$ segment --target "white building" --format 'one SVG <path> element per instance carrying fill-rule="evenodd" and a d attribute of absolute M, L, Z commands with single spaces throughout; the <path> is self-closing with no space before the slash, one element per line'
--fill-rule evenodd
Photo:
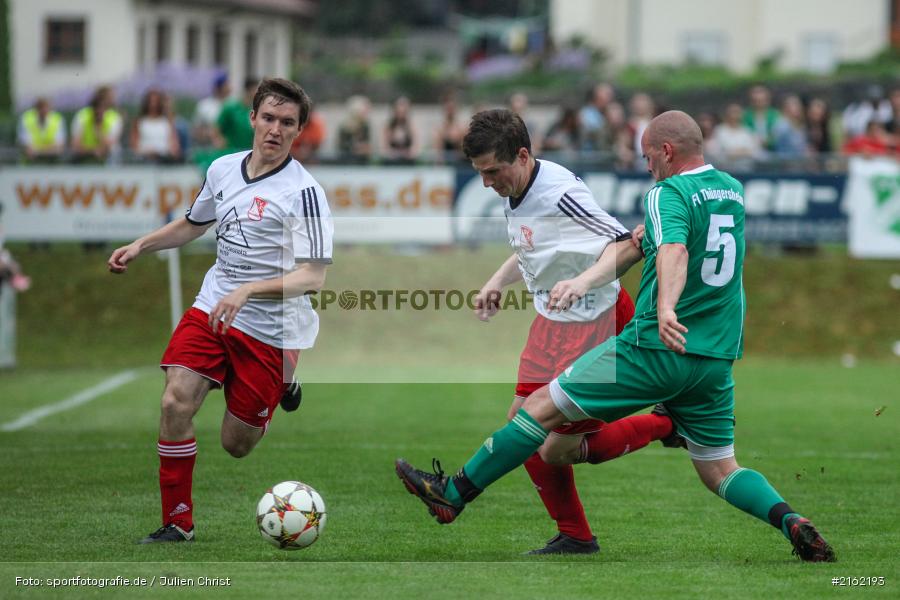
<path fill-rule="evenodd" d="M 310 16 L 315 7 L 311 0 L 10 0 L 10 25 L 14 99 L 20 107 L 36 95 L 52 95 L 64 90 L 88 90 L 102 84 L 114 84 L 144 72 L 152 72 L 160 64 L 201 68 L 226 68 L 236 89 L 246 76 L 289 76 L 293 26 L 297 20 Z"/>
<path fill-rule="evenodd" d="M 890 0 L 551 0 L 551 30 L 556 41 L 565 41 L 577 35 L 597 47 L 608 50 L 614 65 L 637 64 L 677 64 L 687 62 L 725 66 L 740 72 L 751 72 L 761 58 L 778 57 L 778 68 L 822 73 L 830 71 L 840 62 L 868 58 L 889 45 L 891 27 Z"/>

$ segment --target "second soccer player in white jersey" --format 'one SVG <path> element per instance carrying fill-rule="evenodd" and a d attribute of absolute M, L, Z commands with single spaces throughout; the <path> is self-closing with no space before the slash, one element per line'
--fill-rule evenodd
<path fill-rule="evenodd" d="M 309 117 L 310 100 L 302 88 L 287 79 L 267 79 L 260 83 L 249 117 L 254 130 L 253 150 L 227 155 L 212 162 L 199 195 L 185 216 L 113 252 L 107 264 L 112 273 L 124 273 L 132 260 L 145 253 L 182 246 L 216 225 L 217 260 L 207 273 L 195 301 L 176 328 L 160 363 L 167 376 L 162 398 L 158 451 L 160 462 L 159 480 L 162 506 L 162 526 L 140 543 L 192 541 L 194 537 L 192 478 L 197 449 L 192 420 L 211 388 L 224 387 L 226 407 L 221 428 L 222 447 L 237 459 L 247 455 L 261 439 L 280 400 L 296 397 L 300 390 L 296 382 L 289 383 L 301 349 L 312 347 L 318 331 L 318 318 L 306 294 L 321 290 L 332 255 L 333 224 L 323 189 L 304 168 L 288 154 L 292 144 Z"/>
<path fill-rule="evenodd" d="M 515 252 L 502 264 L 476 297 L 476 315 L 486 321 L 497 313 L 502 288 L 522 279 L 533 296 L 536 315 L 520 358 L 515 395 L 507 417 L 512 419 L 528 396 L 551 381 L 583 353 L 620 332 L 634 314 L 634 303 L 616 279 L 605 286 L 583 291 L 576 303 L 567 297 L 564 311 L 556 310 L 557 299 L 550 296 L 557 283 L 574 279 L 591 267 L 610 244 L 631 244 L 631 234 L 615 219 L 598 206 L 589 188 L 569 170 L 551 161 L 538 160 L 532 155 L 529 134 L 521 118 L 509 110 L 489 110 L 474 115 L 462 148 L 487 186 L 504 198 L 509 241 Z M 665 415 L 653 414 L 632 417 L 607 424 L 594 420 L 569 424 L 554 430 L 544 447 L 524 464 L 551 517 L 556 521 L 559 533 L 532 554 L 591 553 L 598 549 L 575 486 L 571 465 L 551 464 L 560 453 L 577 452 L 579 461 L 599 463 L 639 449 L 656 439 L 668 439 L 672 434 L 672 421 Z"/>

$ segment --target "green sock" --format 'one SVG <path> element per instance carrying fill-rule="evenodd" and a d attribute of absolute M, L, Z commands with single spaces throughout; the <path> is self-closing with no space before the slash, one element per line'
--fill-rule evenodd
<path fill-rule="evenodd" d="M 465 502 L 453 479 L 465 478 L 480 491 L 504 475 L 522 464 L 542 445 L 548 434 L 523 408 L 519 410 L 513 419 L 487 439 L 471 459 L 463 467 L 461 474 L 451 479 L 445 492 L 445 498 L 457 506 L 462 506 Z"/>
<path fill-rule="evenodd" d="M 798 516 L 771 485 L 762 474 L 751 469 L 739 468 L 727 476 L 721 483 L 718 490 L 718 495 L 732 505 L 748 513 L 782 531 L 785 536 L 789 538 L 789 533 L 786 526 L 787 519 L 792 516 Z"/>

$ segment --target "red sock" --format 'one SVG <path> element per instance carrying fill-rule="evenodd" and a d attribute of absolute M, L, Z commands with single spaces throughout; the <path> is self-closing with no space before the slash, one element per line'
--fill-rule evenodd
<path fill-rule="evenodd" d="M 586 541 L 590 540 L 593 536 L 575 486 L 573 469 L 571 465 L 549 465 L 540 458 L 539 454 L 535 453 L 525 461 L 524 465 L 537 489 L 540 496 L 549 514 L 556 522 L 560 532 L 579 540 Z"/>
<path fill-rule="evenodd" d="M 192 482 L 192 476 L 196 455 L 196 442 L 194 438 L 180 441 L 172 441 L 158 440 L 158 450 L 160 461 L 159 475 L 162 507 L 162 519 L 163 525 L 174 524 L 187 531 L 193 527 L 192 514 L 193 505 L 191 496 Z"/>
<path fill-rule="evenodd" d="M 614 459 L 628 453 L 641 449 L 652 441 L 664 438 L 671 434 L 673 426 L 671 418 L 661 415 L 647 414 L 629 417 L 606 424 L 600 431 L 586 435 L 582 447 L 583 456 L 587 462 L 595 464 Z"/>

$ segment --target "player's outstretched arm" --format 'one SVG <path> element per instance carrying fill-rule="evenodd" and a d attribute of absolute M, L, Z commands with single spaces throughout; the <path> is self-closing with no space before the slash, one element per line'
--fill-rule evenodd
<path fill-rule="evenodd" d="M 210 312 L 208 321 L 211 328 L 216 331 L 221 322 L 221 332 L 225 333 L 242 307 L 252 298 L 281 300 L 319 291 L 324 286 L 327 267 L 325 263 L 303 263 L 296 269 L 283 277 L 252 282 L 244 284 L 220 300 Z"/>
<path fill-rule="evenodd" d="M 680 243 L 669 243 L 660 245 L 656 260 L 656 265 L 659 288 L 658 297 L 658 311 L 659 333 L 660 339 L 669 349 L 683 355 L 686 351 L 685 347 L 686 341 L 683 335 L 689 331 L 679 322 L 675 309 L 685 286 L 688 260 L 688 252 L 685 245 Z"/>
<path fill-rule="evenodd" d="M 182 217 L 127 245 L 114 250 L 107 262 L 110 271 L 115 274 L 126 273 L 128 264 L 142 254 L 170 248 L 180 247 L 201 236 L 213 224 L 197 225 Z"/>
<path fill-rule="evenodd" d="M 499 268 L 484 285 L 474 299 L 475 314 L 481 321 L 487 321 L 498 312 L 503 287 L 522 279 L 521 273 L 518 267 L 518 255 L 512 254 Z"/>
<path fill-rule="evenodd" d="M 574 278 L 557 282 L 551 291 L 548 307 L 554 311 L 565 311 L 587 294 L 589 290 L 604 286 L 614 281 L 626 273 L 631 267 L 642 259 L 643 255 L 630 238 L 622 241 L 607 245 L 600 257 L 594 264 L 578 276 Z"/>

